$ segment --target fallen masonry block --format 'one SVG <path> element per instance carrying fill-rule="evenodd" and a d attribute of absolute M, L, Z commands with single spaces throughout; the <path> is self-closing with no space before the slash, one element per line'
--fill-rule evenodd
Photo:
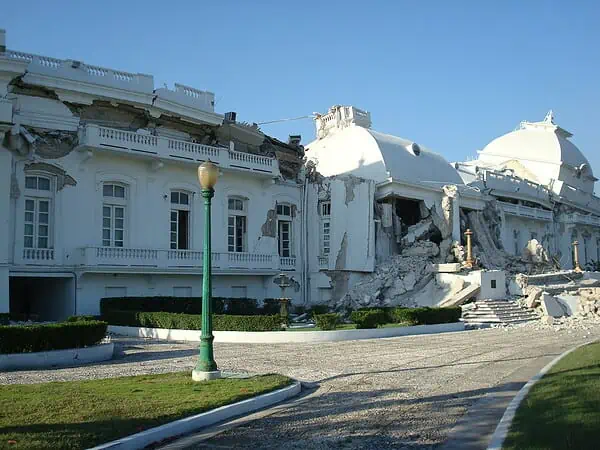
<path fill-rule="evenodd" d="M 562 317 L 568 314 L 565 309 L 562 305 L 556 298 L 545 292 L 542 294 L 541 303 L 540 301 L 544 314 L 544 315 L 554 317 Z"/>
<path fill-rule="evenodd" d="M 526 304 L 527 308 L 533 308 L 539 304 L 543 293 L 542 289 L 541 289 L 537 287 L 531 287 L 529 290 L 529 294 L 527 298 L 526 299 Z"/>
<path fill-rule="evenodd" d="M 432 264 L 430 267 L 430 271 L 434 273 L 456 273 L 460 272 L 461 268 L 461 264 L 459 263 L 443 263 L 439 264 Z"/>
<path fill-rule="evenodd" d="M 570 316 L 576 314 L 579 306 L 580 301 L 579 297 L 569 294 L 562 294 L 555 297 L 561 306 L 566 312 L 566 315 Z"/>
<path fill-rule="evenodd" d="M 438 305 L 438 306 L 443 307 L 459 306 L 466 301 L 474 297 L 478 294 L 480 290 L 480 286 L 475 284 L 471 284 L 460 291 L 453 296 L 449 299 Z"/>

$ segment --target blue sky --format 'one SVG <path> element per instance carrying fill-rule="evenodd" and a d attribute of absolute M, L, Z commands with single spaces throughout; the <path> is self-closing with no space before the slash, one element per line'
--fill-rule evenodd
<path fill-rule="evenodd" d="M 16 1 L 4 3 L 0 17 L 0 27 L 7 30 L 7 46 L 12 49 L 62 58 L 70 58 L 126 71 L 153 74 L 157 85 L 179 83 L 215 92 L 218 112 L 237 111 L 239 120 L 258 122 L 324 112 L 333 104 L 351 104 L 371 112 L 374 129 L 416 141 L 444 155 L 449 160 L 463 160 L 497 136 L 514 129 L 521 120 L 541 120 L 551 107 L 559 124 L 575 134 L 573 140 L 588 157 L 598 176 L 600 163 L 600 1 L 505 0 L 501 1 L 353 1 L 222 0 L 181 2 L 29 0 L 25 6 Z M 311 119 L 264 126 L 264 131 L 284 140 L 288 134 L 301 133 L 306 144 L 315 136 Z"/>

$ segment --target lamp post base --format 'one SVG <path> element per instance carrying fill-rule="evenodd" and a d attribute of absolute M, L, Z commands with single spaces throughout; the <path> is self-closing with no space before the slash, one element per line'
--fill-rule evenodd
<path fill-rule="evenodd" d="M 220 370 L 210 371 L 202 371 L 195 369 L 192 372 L 192 377 L 193 381 L 206 381 L 221 378 L 221 372 Z"/>

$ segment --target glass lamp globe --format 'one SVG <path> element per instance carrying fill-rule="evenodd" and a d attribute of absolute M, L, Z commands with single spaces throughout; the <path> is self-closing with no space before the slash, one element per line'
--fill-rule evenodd
<path fill-rule="evenodd" d="M 219 169 L 215 164 L 210 161 L 206 161 L 198 167 L 198 178 L 202 189 L 213 189 L 218 179 L 219 173 Z"/>

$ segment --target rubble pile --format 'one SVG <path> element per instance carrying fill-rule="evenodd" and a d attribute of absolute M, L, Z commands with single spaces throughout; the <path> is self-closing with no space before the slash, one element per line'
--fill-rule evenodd
<path fill-rule="evenodd" d="M 335 310 L 352 309 L 368 306 L 414 306 L 426 304 L 433 305 L 463 289 L 465 283 L 440 284 L 434 279 L 434 274 L 429 271 L 429 267 L 439 254 L 440 250 L 438 245 L 430 241 L 417 241 L 410 246 L 405 248 L 400 255 L 393 256 L 377 266 L 375 271 L 363 280 L 355 284 L 334 306 Z"/>

